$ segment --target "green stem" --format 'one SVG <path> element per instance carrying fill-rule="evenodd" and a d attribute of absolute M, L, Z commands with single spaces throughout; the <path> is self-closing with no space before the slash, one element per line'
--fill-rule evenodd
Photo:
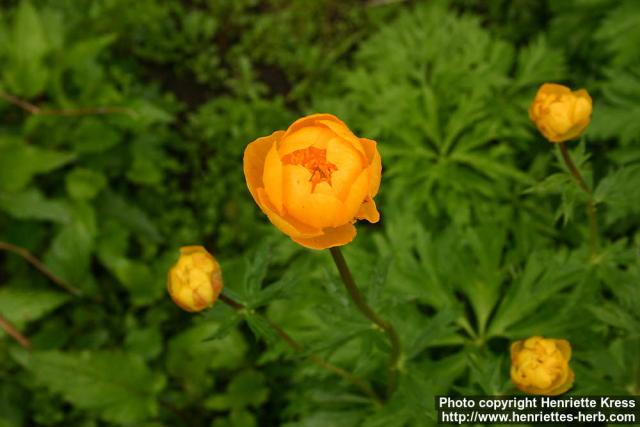
<path fill-rule="evenodd" d="M 564 162 L 569 170 L 578 187 L 588 195 L 587 209 L 587 213 L 589 220 L 589 225 L 590 235 L 589 239 L 591 259 L 596 257 L 598 249 L 598 235 L 597 210 L 596 203 L 591 190 L 573 161 L 565 143 L 561 142 L 559 146 Z"/>
<path fill-rule="evenodd" d="M 365 381 L 359 377 L 325 360 L 319 356 L 314 354 L 310 354 L 306 356 L 312 363 L 343 378 L 357 387 L 377 404 L 382 406 L 382 401 L 370 385 Z M 299 353 L 304 352 L 304 346 L 298 342 L 270 319 L 260 313 L 254 312 L 254 314 L 263 318 L 276 333 L 290 348 Z M 224 294 L 220 294 L 219 299 L 226 304 L 238 311 L 248 309 L 245 305 L 234 300 Z"/>
<path fill-rule="evenodd" d="M 352 275 L 339 247 L 333 247 L 329 249 L 340 274 L 342 280 L 353 302 L 363 315 L 384 331 L 387 335 L 391 346 L 391 352 L 388 367 L 387 399 L 394 392 L 397 385 L 397 373 L 401 357 L 401 344 L 398 336 L 393 326 L 378 315 L 366 302 L 355 282 Z"/>

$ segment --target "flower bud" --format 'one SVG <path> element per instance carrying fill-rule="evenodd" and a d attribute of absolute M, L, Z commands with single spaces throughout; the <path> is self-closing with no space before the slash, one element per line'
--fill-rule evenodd
<path fill-rule="evenodd" d="M 569 390 L 573 384 L 575 376 L 568 363 L 571 357 L 571 347 L 568 341 L 557 339 L 547 339 L 539 336 L 535 336 L 524 340 L 514 342 L 511 347 L 511 380 L 521 391 L 532 394 L 553 396 L 562 394 Z"/>
<path fill-rule="evenodd" d="M 529 109 L 529 116 L 539 130 L 550 142 L 557 143 L 577 138 L 586 128 L 590 124 L 592 109 L 592 101 L 587 91 L 583 89 L 572 92 L 568 87 L 556 84 L 546 83 L 540 87 L 532 104 Z"/>
<path fill-rule="evenodd" d="M 214 257 L 202 246 L 188 246 L 180 248 L 180 257 L 176 264 L 169 270 L 167 287 L 172 300 L 181 308 L 190 312 L 197 312 L 213 305 L 217 299 L 223 287 L 223 283 L 220 266 Z"/>

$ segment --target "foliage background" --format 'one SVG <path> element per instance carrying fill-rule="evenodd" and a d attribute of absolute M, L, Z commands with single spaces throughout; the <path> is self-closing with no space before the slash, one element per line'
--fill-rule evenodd
<path fill-rule="evenodd" d="M 0 312 L 32 342 L 30 353 L 0 331 L 0 426 L 336 426 L 418 426 L 434 424 L 434 394 L 515 394 L 509 379 L 509 342 L 535 334 L 571 340 L 576 383 L 570 394 L 640 394 L 640 2 L 629 0 L 508 1 L 202 0 L 4 0 L 0 16 L 0 239 L 30 250 L 55 274 L 82 291 L 82 296 L 69 295 L 12 252 L 0 252 Z M 238 314 L 220 304 L 204 314 L 191 315 L 178 310 L 165 295 L 165 276 L 181 245 L 204 244 L 221 260 L 227 291 L 267 315 L 311 350 L 383 387 L 387 343 L 350 305 L 327 253 L 301 249 L 272 227 L 254 204 L 244 184 L 240 159 L 247 143 L 311 112 L 335 112 L 358 134 L 378 141 L 383 159 L 383 181 L 378 201 L 383 220 L 377 225 L 358 224 L 358 238 L 344 251 L 370 302 L 399 329 L 405 350 L 400 386 L 393 399 L 380 409 L 348 384 L 294 354 L 251 313 Z M 532 127 L 526 110 L 538 86 L 547 80 L 589 89 L 595 103 L 593 121 L 582 141 L 570 145 L 597 198 L 601 240 L 597 259 L 588 260 L 585 199 L 570 179 L 555 150 Z M 19 108 L 12 95 L 40 109 Z M 86 109 L 119 107 L 109 114 Z"/>

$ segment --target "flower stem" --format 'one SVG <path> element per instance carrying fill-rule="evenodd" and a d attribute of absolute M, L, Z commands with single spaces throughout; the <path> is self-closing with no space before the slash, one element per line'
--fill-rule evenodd
<path fill-rule="evenodd" d="M 319 356 L 314 354 L 308 354 L 307 358 L 316 365 L 341 377 L 354 385 L 373 400 L 376 404 L 381 405 L 382 401 L 378 395 L 368 383 L 359 377 L 325 360 Z M 291 348 L 295 351 L 301 353 L 305 351 L 304 346 L 298 342 L 270 319 L 260 313 L 254 312 L 253 314 L 262 317 L 283 341 Z M 245 305 L 234 300 L 224 294 L 220 294 L 219 299 L 236 311 L 248 309 Z"/>
<path fill-rule="evenodd" d="M 565 143 L 561 142 L 559 146 L 564 162 L 568 168 L 578 187 L 588 195 L 587 209 L 587 213 L 589 220 L 590 237 L 589 238 L 590 252 L 592 260 L 597 255 L 598 247 L 598 235 L 597 210 L 596 203 L 591 190 L 573 161 Z"/>
<path fill-rule="evenodd" d="M 367 304 L 352 275 L 339 247 L 333 247 L 329 249 L 340 274 L 342 280 L 353 302 L 363 315 L 379 327 L 386 333 L 390 343 L 391 351 L 388 368 L 387 399 L 394 392 L 397 385 L 397 372 L 399 367 L 401 356 L 401 344 L 398 336 L 393 326 L 382 318 Z"/>

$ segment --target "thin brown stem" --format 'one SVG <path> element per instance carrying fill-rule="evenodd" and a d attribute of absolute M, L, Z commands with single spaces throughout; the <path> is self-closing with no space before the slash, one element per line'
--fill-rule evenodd
<path fill-rule="evenodd" d="M 88 107 L 69 109 L 53 109 L 40 107 L 20 98 L 0 90 L 0 98 L 16 106 L 33 115 L 69 116 L 99 115 L 120 114 L 128 115 L 134 117 L 138 115 L 134 110 L 124 107 Z"/>
<path fill-rule="evenodd" d="M 7 320 L 4 316 L 0 315 L 0 328 L 6 332 L 6 333 L 12 337 L 25 349 L 30 350 L 31 348 L 31 343 L 11 322 Z"/>
<path fill-rule="evenodd" d="M 589 220 L 589 241 L 591 258 L 595 258 L 598 250 L 598 235 L 597 208 L 593 193 L 573 161 L 565 143 L 559 143 L 559 148 L 565 164 L 569 170 L 578 187 L 587 194 L 588 200 L 586 209 Z"/>
<path fill-rule="evenodd" d="M 382 318 L 367 304 L 356 283 L 345 260 L 339 247 L 331 247 L 330 251 L 347 291 L 355 305 L 360 310 L 362 314 L 380 328 L 386 333 L 390 343 L 391 351 L 388 366 L 387 399 L 391 396 L 397 385 L 397 373 L 401 360 L 401 345 L 399 337 L 393 326 Z"/>
<path fill-rule="evenodd" d="M 24 248 L 6 242 L 0 241 L 0 250 L 11 252 L 20 256 L 57 285 L 75 296 L 81 296 L 82 292 L 54 274 L 37 258 Z"/>
<path fill-rule="evenodd" d="M 376 404 L 381 405 L 382 401 L 370 385 L 365 381 L 359 377 L 325 360 L 319 356 L 314 354 L 308 354 L 306 357 L 314 364 L 341 377 L 354 385 L 373 400 Z M 267 317 L 257 312 L 252 312 L 252 314 L 262 317 L 282 340 L 291 348 L 295 351 L 301 353 L 305 351 L 304 346 L 298 342 L 281 328 Z M 249 309 L 244 305 L 223 294 L 220 294 L 219 299 L 237 311 Z"/>

